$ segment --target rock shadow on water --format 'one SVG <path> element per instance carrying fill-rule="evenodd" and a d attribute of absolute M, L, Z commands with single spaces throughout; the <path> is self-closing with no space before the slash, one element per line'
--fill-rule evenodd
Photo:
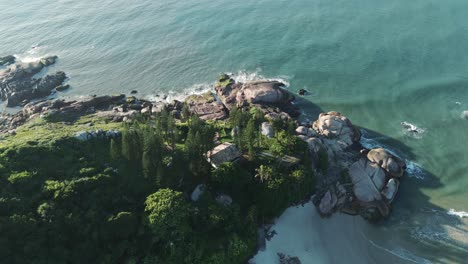
<path fill-rule="evenodd" d="M 407 171 L 402 180 L 399 192 L 393 204 L 392 212 L 390 217 L 376 224 L 376 228 L 383 227 L 390 237 L 396 236 L 391 232 L 398 231 L 401 237 L 396 238 L 402 246 L 411 247 L 414 254 L 435 262 L 462 263 L 467 260 L 468 252 L 468 229 L 462 227 L 467 224 L 458 216 L 449 215 L 446 209 L 439 206 L 431 202 L 431 198 L 423 191 L 444 188 L 444 185 L 437 176 L 428 171 L 416 164 L 411 164 L 418 167 Z M 364 132 L 365 140 L 370 141 L 374 146 L 379 146 L 388 149 L 409 163 L 417 158 L 411 148 L 398 140 L 369 129 L 361 128 Z"/>
<path fill-rule="evenodd" d="M 391 248 L 392 254 L 397 255 L 394 246 L 415 255 L 414 257 L 400 256 L 402 258 L 419 264 L 422 258 L 428 262 L 445 263 L 464 263 L 468 257 L 468 229 L 462 217 L 448 214 L 448 210 L 431 202 L 431 198 L 423 191 L 444 188 L 444 185 L 437 176 L 412 162 L 417 158 L 412 148 L 400 141 L 364 127 L 359 127 L 363 133 L 363 139 L 367 142 L 361 142 L 364 147 L 383 147 L 401 158 L 414 167 L 407 170 L 402 180 L 399 191 L 393 203 L 392 212 L 388 218 L 371 225 L 368 239 L 375 241 L 384 248 Z M 303 114 L 310 120 L 316 120 L 319 114 L 325 111 L 315 104 L 302 98 L 296 98 L 295 104 L 303 110 Z"/>

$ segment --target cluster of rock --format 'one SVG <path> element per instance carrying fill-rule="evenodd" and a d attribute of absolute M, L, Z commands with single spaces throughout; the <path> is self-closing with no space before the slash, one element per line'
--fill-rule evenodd
<path fill-rule="evenodd" d="M 336 211 L 341 211 L 352 214 L 359 214 L 368 219 L 377 219 L 388 214 L 392 203 L 398 190 L 400 179 L 404 173 L 406 166 L 402 160 L 383 149 L 364 150 L 359 141 L 361 135 L 359 129 L 355 128 L 348 118 L 337 112 L 321 113 L 313 124 L 298 124 L 296 130 L 297 136 L 308 144 L 313 168 L 318 179 L 317 193 L 313 201 L 322 215 L 329 215 Z M 91 114 L 116 122 L 130 121 L 138 114 L 151 115 L 165 110 L 176 118 L 181 118 L 187 111 L 205 120 L 221 120 L 227 118 L 231 109 L 238 107 L 254 107 L 262 111 L 267 119 L 285 118 L 290 119 L 297 117 L 299 112 L 292 103 L 294 96 L 284 88 L 284 84 L 274 81 L 259 81 L 243 83 L 237 83 L 227 75 L 222 75 L 215 86 L 216 95 L 210 92 L 203 94 L 189 96 L 184 102 L 174 101 L 170 103 L 149 101 L 123 95 L 86 97 L 75 100 L 54 99 L 29 103 L 19 113 L 12 115 L 4 114 L 0 116 L 0 133 L 7 132 L 37 116 L 53 119 L 66 119 Z M 214 167 L 225 161 L 240 159 L 242 154 L 231 143 L 219 144 L 208 156 Z M 101 136 L 112 137 L 117 135 L 115 131 L 82 131 L 75 136 L 78 140 L 86 140 Z M 274 137 L 274 129 L 268 121 L 261 125 L 261 133 L 268 137 Z M 55 58 L 39 63 L 43 66 L 31 66 L 29 75 L 37 69 L 53 63 Z M 3 94 L 11 92 L 11 88 L 2 88 Z M 21 67 L 23 72 L 30 68 Z M 228 199 L 219 199 L 228 203 Z"/>
<path fill-rule="evenodd" d="M 62 91 L 68 88 L 68 85 L 62 85 L 66 78 L 65 72 L 59 71 L 41 78 L 34 78 L 34 76 L 42 70 L 42 69 L 55 63 L 57 58 L 56 56 L 45 57 L 36 62 L 23 63 L 19 62 L 15 63 L 15 59 L 12 55 L 6 57 L 0 58 L 0 65 L 10 65 L 5 69 L 0 71 L 0 99 L 3 101 L 7 100 L 7 106 L 12 107 L 26 104 L 31 100 L 50 95 L 53 90 Z"/>
<path fill-rule="evenodd" d="M 76 133 L 75 134 L 75 138 L 80 141 L 87 141 L 93 139 L 102 138 L 106 138 L 108 139 L 120 137 L 121 133 L 120 131 L 116 130 L 111 130 L 105 131 L 101 129 L 97 129 L 99 130 L 87 131 L 80 131 Z"/>
<path fill-rule="evenodd" d="M 301 264 L 301 262 L 299 258 L 298 257 L 286 255 L 282 253 L 277 253 L 279 261 L 280 264 Z"/>
<path fill-rule="evenodd" d="M 219 79 L 215 86 L 215 90 L 218 97 L 225 107 L 230 110 L 234 107 L 240 108 L 248 106 L 257 108 L 263 111 L 267 118 L 271 119 L 280 118 L 288 118 L 297 117 L 300 113 L 297 107 L 290 103 L 294 100 L 294 96 L 290 92 L 285 89 L 285 84 L 277 81 L 254 81 L 243 83 L 237 82 L 232 79 L 228 75 L 224 74 Z"/>
<path fill-rule="evenodd" d="M 310 153 L 313 158 L 312 162 L 318 179 L 318 191 L 313 201 L 322 215 L 327 216 L 338 210 L 351 214 L 359 214 L 369 220 L 376 220 L 389 214 L 391 204 L 395 197 L 399 186 L 399 178 L 403 176 L 406 166 L 403 161 L 383 148 L 368 150 L 363 148 L 359 143 L 360 133 L 345 116 L 337 112 L 321 113 L 319 117 L 310 127 L 300 125 L 296 130 L 298 137 L 308 143 Z M 327 160 L 326 168 L 317 168 L 323 165 L 323 159 Z"/>

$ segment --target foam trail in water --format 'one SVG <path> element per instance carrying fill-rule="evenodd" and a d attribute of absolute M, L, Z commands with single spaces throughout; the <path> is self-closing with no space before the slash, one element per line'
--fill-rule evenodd
<path fill-rule="evenodd" d="M 400 156 L 394 151 L 389 147 L 377 141 L 378 138 L 370 138 L 365 136 L 368 136 L 368 132 L 366 130 L 362 129 L 361 128 L 361 133 L 362 135 L 360 141 L 361 145 L 367 149 L 371 149 L 380 147 L 384 148 L 390 153 L 395 156 L 400 158 L 400 159 L 404 160 L 407 166 L 406 173 L 407 171 L 408 176 L 413 177 L 419 179 L 424 179 L 424 172 L 421 166 L 418 164 L 410 160 L 403 158 Z"/>
<path fill-rule="evenodd" d="M 411 123 L 404 121 L 400 123 L 403 128 L 403 132 L 407 135 L 415 138 L 420 139 L 422 138 L 422 134 L 425 133 L 426 130 L 415 125 Z"/>
<path fill-rule="evenodd" d="M 190 87 L 185 89 L 184 88 L 182 92 L 176 92 L 172 91 L 166 92 L 162 92 L 146 96 L 145 98 L 151 101 L 155 101 L 156 102 L 161 101 L 170 102 L 173 100 L 183 101 L 185 98 L 191 95 L 198 94 L 202 94 L 209 91 L 213 91 L 212 90 L 213 85 L 208 83 L 200 83 L 202 84 L 197 84 L 193 85 Z"/>
<path fill-rule="evenodd" d="M 371 245 L 375 247 L 385 251 L 397 257 L 413 263 L 421 263 L 428 264 L 432 263 L 430 261 L 415 255 L 409 251 L 402 248 L 397 248 L 393 250 L 388 249 L 378 245 L 374 242 L 372 240 L 368 239 Z"/>
<path fill-rule="evenodd" d="M 227 73 L 237 82 L 239 82 L 244 83 L 250 81 L 266 80 L 271 81 L 277 81 L 283 83 L 289 88 L 290 84 L 288 80 L 290 78 L 287 76 L 282 76 L 271 78 L 266 77 L 260 74 L 261 70 L 262 69 L 258 69 L 254 72 L 240 71 L 236 73 Z"/>
<path fill-rule="evenodd" d="M 468 218 L 468 212 L 462 211 L 457 211 L 454 209 L 450 209 L 448 212 L 449 215 L 456 216 L 462 218 Z"/>

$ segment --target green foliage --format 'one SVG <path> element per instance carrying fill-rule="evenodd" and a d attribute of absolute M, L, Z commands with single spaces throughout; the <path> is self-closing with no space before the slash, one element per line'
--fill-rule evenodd
<path fill-rule="evenodd" d="M 12 184 L 25 184 L 29 181 L 30 181 L 33 176 L 30 172 L 24 171 L 22 172 L 17 173 L 13 173 L 8 177 L 8 181 Z"/>
<path fill-rule="evenodd" d="M 255 249 L 257 226 L 279 215 L 286 207 L 303 199 L 313 191 L 313 176 L 306 166 L 307 160 L 293 168 L 282 168 L 275 162 L 263 158 L 258 153 L 277 147 L 276 155 L 291 153 L 301 158 L 308 153 L 301 143 L 288 135 L 289 127 L 288 122 L 280 123 L 278 133 L 274 139 L 263 138 L 259 133 L 259 124 L 264 121 L 262 112 L 254 108 L 248 110 L 231 109 L 231 118 L 226 122 L 205 122 L 192 115 L 183 123 L 176 121 L 170 113 L 163 111 L 154 118 L 140 117 L 137 122 L 130 124 L 107 123 L 91 117 L 82 117 L 70 125 L 60 122 L 48 123 L 43 120 L 36 120 L 17 130 L 17 135 L 3 140 L 0 150 L 0 254 L 4 263 L 234 263 L 245 263 Z M 238 165 L 226 163 L 213 170 L 204 155 L 213 147 L 213 136 L 216 131 L 231 142 L 229 132 L 234 125 L 239 127 L 238 143 L 252 158 Z M 83 130 L 87 123 L 93 123 L 93 129 L 118 129 L 123 132 L 121 138 L 99 139 L 81 142 L 73 138 L 75 132 Z M 200 182 L 208 187 L 198 202 L 191 202 L 186 198 Z M 228 195 L 234 200 L 231 205 L 219 205 L 214 198 L 221 194 Z"/>
<path fill-rule="evenodd" d="M 156 192 L 148 196 L 145 202 L 145 212 L 147 216 L 146 220 L 149 227 L 152 231 L 155 238 L 162 241 L 166 240 L 183 239 L 188 234 L 190 229 L 189 224 L 189 206 L 182 193 L 168 189 L 161 189 Z"/>

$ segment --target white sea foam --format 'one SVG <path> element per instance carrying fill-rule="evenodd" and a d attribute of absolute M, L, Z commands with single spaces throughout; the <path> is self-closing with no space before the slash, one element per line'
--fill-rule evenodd
<path fill-rule="evenodd" d="M 400 123 L 403 128 L 403 132 L 407 135 L 417 139 L 421 139 L 423 134 L 427 131 L 425 130 L 427 129 L 421 128 L 411 123 L 404 121 Z"/>
<path fill-rule="evenodd" d="M 455 209 L 451 209 L 447 212 L 449 215 L 456 216 L 462 218 L 468 218 L 468 212 L 462 211 L 456 211 Z"/>
<path fill-rule="evenodd" d="M 367 149 L 371 149 L 380 147 L 384 148 L 391 154 L 405 161 L 405 162 L 407 166 L 406 172 L 409 177 L 413 177 L 419 179 L 423 179 L 425 178 L 424 171 L 421 166 L 415 162 L 412 161 L 404 158 L 399 155 L 391 148 L 383 144 L 378 141 L 379 138 L 372 138 L 368 137 L 368 133 L 365 129 L 361 129 L 361 133 L 362 135 L 360 141 L 361 145 Z"/>
<path fill-rule="evenodd" d="M 33 45 L 30 49 L 22 54 L 14 54 L 15 57 L 20 61 L 26 63 L 32 62 L 36 62 L 40 60 L 43 57 L 47 55 L 45 52 L 45 46 Z"/>
<path fill-rule="evenodd" d="M 425 174 L 421 166 L 418 164 L 414 162 L 409 160 L 405 160 L 406 166 L 407 164 L 407 169 L 406 169 L 408 176 L 413 177 L 419 179 L 423 179 L 425 178 L 424 174 Z"/>
<path fill-rule="evenodd" d="M 250 81 L 266 80 L 273 81 L 277 81 L 283 83 L 288 87 L 290 86 L 290 82 L 287 80 L 291 77 L 287 76 L 282 76 L 274 77 L 272 78 L 261 75 L 261 69 L 257 69 L 257 70 L 253 72 L 243 71 L 239 71 L 236 73 L 228 73 L 236 82 L 240 82 L 242 83 Z"/>
<path fill-rule="evenodd" d="M 198 94 L 202 94 L 209 91 L 213 91 L 212 90 L 213 85 L 208 83 L 199 83 L 201 84 L 196 84 L 182 90 L 182 92 L 176 92 L 172 91 L 166 92 L 161 91 L 147 96 L 145 98 L 151 101 L 161 101 L 170 102 L 173 100 L 177 100 L 182 101 L 187 97 L 191 95 Z"/>
<path fill-rule="evenodd" d="M 191 95 L 198 94 L 202 94 L 209 91 L 213 91 L 214 83 L 199 83 L 184 89 L 180 92 L 171 91 L 167 92 L 161 91 L 151 95 L 146 96 L 145 98 L 151 101 L 160 101 L 171 102 L 172 100 L 176 100 L 183 101 L 187 97 Z M 290 84 L 287 76 L 283 76 L 271 78 L 266 77 L 260 74 L 261 69 L 254 72 L 240 71 L 236 73 L 226 73 L 233 79 L 237 82 L 244 82 L 261 80 L 276 81 L 284 83 L 287 88 Z"/>
<path fill-rule="evenodd" d="M 427 264 L 431 263 L 430 261 L 423 258 L 417 256 L 412 253 L 404 248 L 398 247 L 392 250 L 383 247 L 378 245 L 374 242 L 372 240 L 368 239 L 369 243 L 375 247 L 381 250 L 383 250 L 397 257 L 410 262 L 415 263 L 420 263 Z"/>

